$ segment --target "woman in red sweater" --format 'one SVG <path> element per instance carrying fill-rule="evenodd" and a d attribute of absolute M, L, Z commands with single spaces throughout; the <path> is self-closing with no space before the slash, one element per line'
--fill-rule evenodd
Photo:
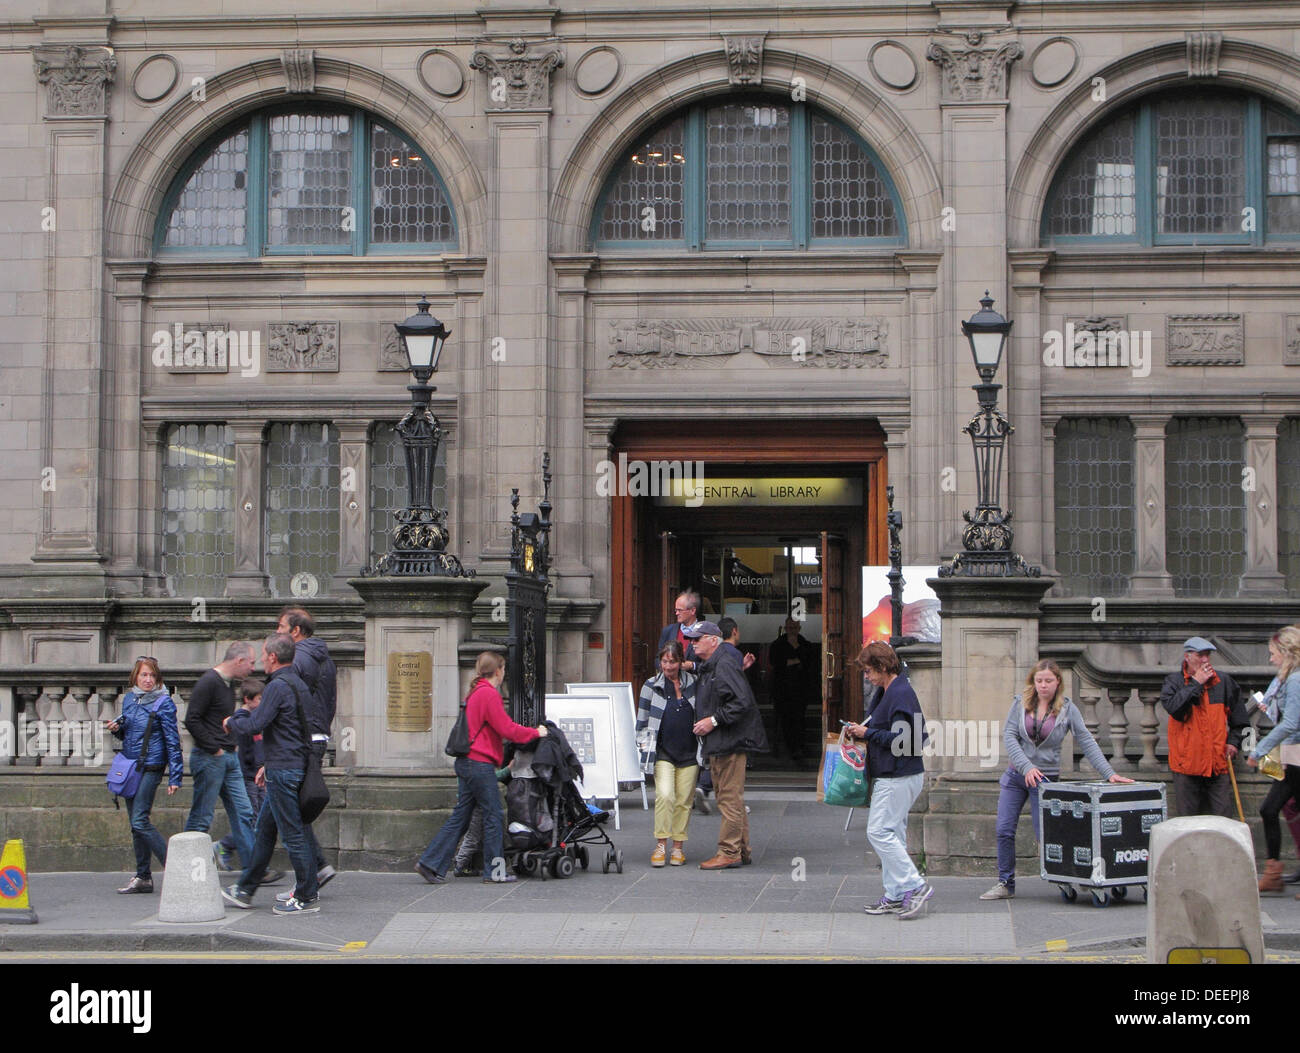
<path fill-rule="evenodd" d="M 458 778 L 458 799 L 451 815 L 416 863 L 415 869 L 429 884 L 443 884 L 457 844 L 465 834 L 476 806 L 481 809 L 483 818 L 484 882 L 515 882 L 517 877 L 506 872 L 503 849 L 504 827 L 496 771 L 504 762 L 503 739 L 521 744 L 533 741 L 547 733 L 545 727 L 529 728 L 514 723 L 506 713 L 499 689 L 505 674 L 505 659 L 495 652 L 482 652 L 476 661 L 476 678 L 466 702 L 466 717 L 470 743 L 469 755 L 456 758 L 454 767 Z"/>

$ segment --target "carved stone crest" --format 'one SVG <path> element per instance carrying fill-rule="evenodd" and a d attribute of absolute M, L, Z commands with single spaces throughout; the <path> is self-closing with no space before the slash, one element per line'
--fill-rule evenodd
<path fill-rule="evenodd" d="M 762 78 L 763 49 L 765 34 L 737 36 L 723 34 L 726 55 L 728 63 L 729 83 L 733 86 L 747 86 L 760 85 Z"/>
<path fill-rule="evenodd" d="M 380 360 L 377 369 L 381 372 L 409 372 L 409 367 L 406 354 L 402 347 L 400 336 L 392 323 L 380 323 L 379 330 Z"/>
<path fill-rule="evenodd" d="M 1219 58 L 1223 37 L 1221 32 L 1205 31 L 1187 31 L 1186 36 L 1188 71 L 1188 77 L 1217 77 Z"/>
<path fill-rule="evenodd" d="M 337 372 L 339 367 L 338 346 L 339 322 L 286 322 L 268 324 L 267 372 Z"/>
<path fill-rule="evenodd" d="M 942 101 L 979 101 L 988 100 L 1005 101 L 1008 96 L 1008 74 L 1011 63 L 1024 56 L 1024 48 L 1019 42 L 1009 42 L 997 47 L 950 47 L 937 43 L 931 43 L 926 53 L 927 60 L 939 64 L 942 77 Z"/>
<path fill-rule="evenodd" d="M 118 62 L 108 47 L 71 45 L 63 48 L 40 48 L 34 54 L 37 80 L 47 86 L 47 116 L 95 116 L 107 114 L 107 89 L 113 78 Z"/>
<path fill-rule="evenodd" d="M 1168 366 L 1244 365 L 1244 340 L 1242 315 L 1238 313 L 1205 315 L 1169 315 L 1166 321 L 1166 355 Z"/>
<path fill-rule="evenodd" d="M 290 93 L 314 93 L 315 70 L 313 49 L 284 49 L 281 54 L 281 61 L 287 82 L 286 90 Z"/>
<path fill-rule="evenodd" d="M 798 367 L 829 368 L 879 368 L 888 365 L 888 320 L 881 316 L 842 320 L 786 318 L 762 319 L 692 319 L 611 321 L 608 364 L 612 368 L 655 369 L 687 367 L 706 364 L 719 365 L 728 358 L 743 354 L 757 355 L 765 368 Z"/>
<path fill-rule="evenodd" d="M 1126 349 L 1129 337 L 1126 316 L 1112 316 L 1092 315 L 1066 317 L 1066 333 L 1073 337 L 1072 355 L 1066 355 L 1064 365 L 1068 367 L 1129 367 L 1128 357 L 1106 353 L 1121 335 Z"/>
<path fill-rule="evenodd" d="M 551 73 L 564 64 L 564 52 L 557 47 L 536 47 L 521 38 L 515 38 L 504 47 L 480 48 L 471 56 L 470 67 L 484 72 L 488 79 L 487 111 L 537 110 L 549 108 Z M 554 39 L 539 43 L 554 44 Z"/>

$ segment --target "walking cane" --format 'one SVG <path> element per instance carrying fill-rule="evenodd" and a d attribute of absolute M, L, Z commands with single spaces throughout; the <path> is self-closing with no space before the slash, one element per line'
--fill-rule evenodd
<path fill-rule="evenodd" d="M 1229 758 L 1229 772 L 1236 804 L 1240 820 L 1244 825 L 1245 821 L 1238 789 L 1233 762 L 1233 758 Z"/>

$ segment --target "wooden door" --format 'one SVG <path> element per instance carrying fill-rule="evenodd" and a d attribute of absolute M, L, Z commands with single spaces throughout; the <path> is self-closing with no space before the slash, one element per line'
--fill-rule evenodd
<path fill-rule="evenodd" d="M 846 719 L 844 689 L 847 664 L 845 650 L 848 639 L 845 629 L 845 538 L 823 531 L 820 536 L 822 637 L 822 694 L 823 736 L 828 731 L 839 731 L 839 719 Z"/>

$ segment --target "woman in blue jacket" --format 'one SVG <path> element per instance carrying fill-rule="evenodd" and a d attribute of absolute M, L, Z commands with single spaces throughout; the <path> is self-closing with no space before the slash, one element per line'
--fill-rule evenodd
<path fill-rule="evenodd" d="M 1284 778 L 1274 782 L 1259 809 L 1265 837 L 1267 856 L 1265 871 L 1259 882 L 1259 892 L 1283 892 L 1282 865 L 1280 860 L 1281 836 L 1279 816 L 1284 805 L 1293 796 L 1300 800 L 1300 764 L 1293 763 L 1293 747 L 1300 742 L 1300 668 L 1300 626 L 1287 626 L 1277 634 L 1275 645 L 1270 647 L 1270 660 L 1276 660 L 1278 666 L 1277 687 L 1270 685 L 1269 694 L 1277 699 L 1278 719 L 1276 725 L 1257 745 L 1247 758 L 1247 764 L 1253 767 L 1278 744 L 1283 746 Z"/>
<path fill-rule="evenodd" d="M 123 739 L 122 751 L 128 758 L 143 758 L 141 780 L 134 797 L 126 799 L 136 860 L 136 874 L 125 886 L 117 890 L 121 894 L 152 893 L 151 855 L 156 855 L 163 866 L 166 861 L 167 843 L 149 818 L 156 793 L 165 773 L 168 778 L 167 795 L 173 795 L 182 786 L 183 760 L 177 722 L 177 709 L 164 685 L 156 659 L 142 656 L 136 660 L 131 676 L 130 687 L 123 699 L 121 716 L 107 725 L 110 732 Z M 144 741 L 147 728 L 150 741 Z"/>

